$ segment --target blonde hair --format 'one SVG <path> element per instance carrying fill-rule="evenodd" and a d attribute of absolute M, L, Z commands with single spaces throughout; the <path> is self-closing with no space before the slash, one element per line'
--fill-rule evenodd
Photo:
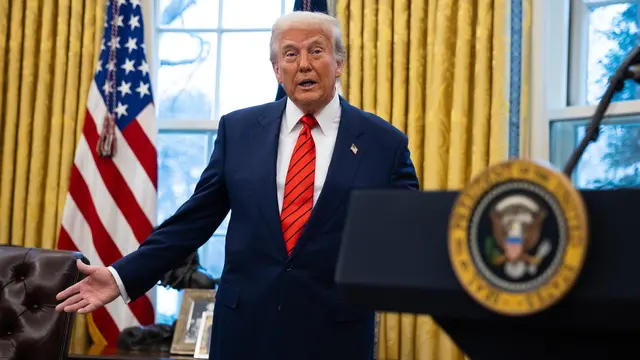
<path fill-rule="evenodd" d="M 346 62 L 346 49 L 342 39 L 342 35 L 340 22 L 335 18 L 329 15 L 319 12 L 295 11 L 288 14 L 281 16 L 275 23 L 272 28 L 270 43 L 270 59 L 272 63 L 276 62 L 279 49 L 279 41 L 282 33 L 288 29 L 293 28 L 307 29 L 314 28 L 321 28 L 332 35 L 333 48 L 334 56 L 338 62 Z"/>

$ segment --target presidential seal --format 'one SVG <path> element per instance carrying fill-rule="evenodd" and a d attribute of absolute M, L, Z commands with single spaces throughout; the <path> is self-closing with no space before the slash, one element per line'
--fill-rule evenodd
<path fill-rule="evenodd" d="M 450 258 L 454 271 L 462 286 L 472 298 L 490 310 L 503 315 L 519 316 L 537 313 L 557 303 L 570 291 L 581 271 L 587 251 L 588 229 L 586 210 L 581 196 L 564 174 L 536 163 L 524 160 L 513 160 L 490 167 L 474 179 L 459 195 L 454 205 L 450 219 L 448 243 Z"/>

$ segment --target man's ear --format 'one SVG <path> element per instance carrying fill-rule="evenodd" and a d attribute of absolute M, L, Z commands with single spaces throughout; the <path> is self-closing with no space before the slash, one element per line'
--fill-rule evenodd
<path fill-rule="evenodd" d="M 272 67 L 277 80 L 279 84 L 282 84 L 282 77 L 280 73 L 280 68 L 277 63 L 278 62 L 272 62 Z"/>
<path fill-rule="evenodd" d="M 337 61 L 336 78 L 340 78 L 343 72 L 344 66 L 345 65 L 344 61 Z"/>

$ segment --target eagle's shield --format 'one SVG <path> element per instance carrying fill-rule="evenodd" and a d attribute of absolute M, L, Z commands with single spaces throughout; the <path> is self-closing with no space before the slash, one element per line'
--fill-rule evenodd
<path fill-rule="evenodd" d="M 506 239 L 505 254 L 506 258 L 510 261 L 512 261 L 516 259 L 520 256 L 523 251 L 523 239 L 520 237 L 509 237 Z"/>

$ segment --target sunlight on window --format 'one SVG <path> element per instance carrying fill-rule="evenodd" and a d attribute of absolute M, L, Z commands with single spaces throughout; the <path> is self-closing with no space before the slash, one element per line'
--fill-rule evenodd
<path fill-rule="evenodd" d="M 608 84 L 609 79 L 626 56 L 638 43 L 638 11 L 637 2 L 595 6 L 590 9 L 589 18 L 588 49 L 587 98 L 587 104 L 596 104 L 602 96 Z M 614 98 L 614 101 L 636 99 L 637 86 L 629 81 L 625 86 L 625 90 Z"/>
<path fill-rule="evenodd" d="M 156 286 L 156 323 L 167 324 L 171 324 L 177 320 L 177 316 L 179 313 L 181 301 L 181 293 L 173 289 L 167 289 L 161 286 Z"/>
<path fill-rule="evenodd" d="M 158 3 L 159 25 L 171 28 L 199 28 L 203 29 L 208 28 L 212 29 L 218 27 L 219 4 L 218 0 L 195 0 L 191 1 L 159 0 Z"/>
<path fill-rule="evenodd" d="M 158 114 L 160 118 L 173 120 L 180 119 L 190 120 L 201 119 L 209 119 L 214 115 L 216 71 L 216 56 L 218 35 L 214 33 L 170 32 L 160 34 L 158 47 L 160 63 L 158 73 Z"/>
<path fill-rule="evenodd" d="M 234 110 L 273 101 L 275 97 L 278 84 L 269 59 L 269 42 L 270 32 L 252 33 L 232 33 L 222 34 L 221 66 L 224 70 L 220 75 L 220 88 L 225 90 L 220 92 L 220 114 L 223 115 Z"/>
<path fill-rule="evenodd" d="M 222 11 L 223 15 L 222 24 L 222 28 L 233 29 L 239 28 L 252 29 L 270 29 L 274 22 L 281 14 L 281 0 L 228 0 L 223 2 Z M 249 11 L 246 9 L 252 9 Z M 226 15 L 231 14 L 231 16 Z"/>
<path fill-rule="evenodd" d="M 640 119 L 636 116 L 629 116 L 615 119 L 616 124 L 605 124 L 601 126 L 601 132 L 597 141 L 590 144 L 585 151 L 575 171 L 574 180 L 576 187 L 583 189 L 607 189 L 625 187 L 640 187 Z M 584 137 L 589 120 L 566 121 L 552 122 L 552 148 L 566 149 L 562 151 L 552 151 L 552 162 L 560 168 L 567 160 L 570 153 Z"/>

